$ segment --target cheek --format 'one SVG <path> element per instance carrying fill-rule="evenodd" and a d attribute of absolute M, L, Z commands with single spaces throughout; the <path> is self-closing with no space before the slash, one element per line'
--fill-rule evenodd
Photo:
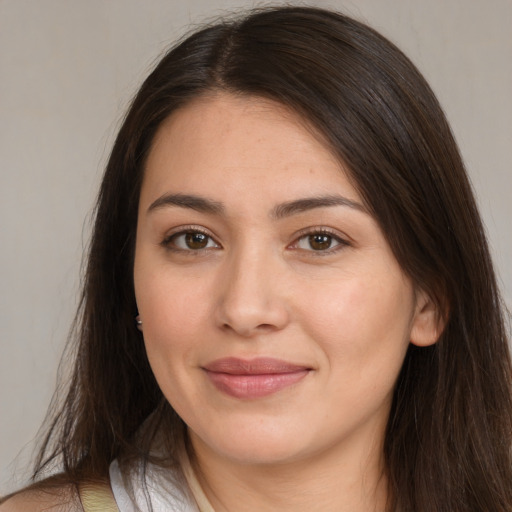
<path fill-rule="evenodd" d="M 307 319 L 305 326 L 309 335 L 317 341 L 330 361 L 331 366 L 349 363 L 360 372 L 369 372 L 376 373 L 387 366 L 391 367 L 393 372 L 400 366 L 409 342 L 410 327 L 414 300 L 411 286 L 401 279 L 372 279 L 368 277 L 364 279 L 355 278 L 329 285 L 319 294 L 305 294 L 310 299 L 302 304 L 303 318 Z"/>
<path fill-rule="evenodd" d="M 206 298 L 206 285 L 200 286 L 191 279 L 185 280 L 176 275 L 163 272 L 138 275 L 138 293 L 136 293 L 139 312 L 143 321 L 143 335 L 148 359 L 154 375 L 163 393 L 179 414 L 189 409 L 187 404 L 196 402 L 193 392 L 194 388 L 189 378 L 197 365 L 197 347 L 203 345 L 206 340 L 205 323 L 210 315 Z"/>
<path fill-rule="evenodd" d="M 207 282 L 189 277 L 185 278 L 175 273 L 157 270 L 152 272 L 142 272 L 136 273 L 136 295 L 139 312 L 143 321 L 143 333 L 149 357 L 154 353 L 160 354 L 165 353 L 167 357 L 174 357 L 187 352 L 193 340 L 200 336 L 210 314 L 208 299 L 209 287 Z"/>

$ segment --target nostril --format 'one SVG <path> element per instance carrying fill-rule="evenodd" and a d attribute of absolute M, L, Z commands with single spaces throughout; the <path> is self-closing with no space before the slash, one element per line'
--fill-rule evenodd
<path fill-rule="evenodd" d="M 216 301 L 214 314 L 216 324 L 226 333 L 230 332 L 237 333 L 244 337 L 249 337 L 255 334 L 263 334 L 272 332 L 283 328 L 289 322 L 288 306 L 288 299 L 280 294 L 278 290 L 267 282 L 255 282 L 253 273 L 248 274 L 241 271 L 225 281 L 225 284 L 221 287 Z"/>
<path fill-rule="evenodd" d="M 223 330 L 236 332 L 239 336 L 250 337 L 257 334 L 262 334 L 274 331 L 280 328 L 275 325 L 268 323 L 264 323 L 256 325 L 243 325 L 239 324 L 233 325 L 228 322 L 224 322 L 222 326 Z"/>

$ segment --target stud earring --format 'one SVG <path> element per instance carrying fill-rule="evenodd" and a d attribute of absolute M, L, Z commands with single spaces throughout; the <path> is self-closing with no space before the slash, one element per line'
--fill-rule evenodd
<path fill-rule="evenodd" d="M 142 320 L 140 319 L 140 315 L 137 315 L 135 318 L 136 325 L 138 330 L 141 331 L 142 331 Z"/>

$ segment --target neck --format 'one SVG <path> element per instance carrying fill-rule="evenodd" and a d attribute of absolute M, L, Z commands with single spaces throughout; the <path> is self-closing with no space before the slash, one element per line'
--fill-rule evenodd
<path fill-rule="evenodd" d="M 375 443 L 371 446 L 349 441 L 344 448 L 338 447 L 300 459 L 277 463 L 262 463 L 254 464 L 239 462 L 215 453 L 191 433 L 191 438 L 193 454 L 191 458 L 198 479 L 215 512 L 296 512 L 318 510 L 325 512 L 382 512 L 386 509 L 387 485 L 382 458 L 382 443 Z"/>

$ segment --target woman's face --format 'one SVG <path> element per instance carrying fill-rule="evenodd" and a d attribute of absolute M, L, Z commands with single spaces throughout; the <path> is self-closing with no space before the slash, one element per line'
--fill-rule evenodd
<path fill-rule="evenodd" d="M 242 463 L 270 463 L 305 459 L 327 453 L 380 449 L 394 387 L 409 342 L 427 344 L 436 341 L 429 304 L 400 269 L 376 220 L 368 213 L 343 167 L 295 114 L 270 101 L 219 94 L 197 100 L 172 115 L 159 129 L 148 159 L 140 199 L 134 272 L 136 295 L 148 358 L 163 393 L 186 424 L 196 447 Z"/>

